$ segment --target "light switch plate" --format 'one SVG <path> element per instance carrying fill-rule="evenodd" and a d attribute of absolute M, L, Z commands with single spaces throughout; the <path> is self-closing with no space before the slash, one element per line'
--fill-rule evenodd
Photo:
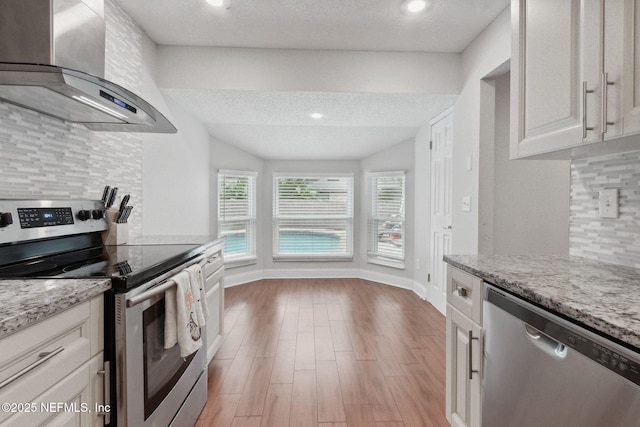
<path fill-rule="evenodd" d="M 470 212 L 471 210 L 471 200 L 470 196 L 466 196 L 462 198 L 462 211 L 465 212 Z"/>
<path fill-rule="evenodd" d="M 599 191 L 599 218 L 618 218 L 619 210 L 619 206 L 618 189 L 604 189 Z"/>

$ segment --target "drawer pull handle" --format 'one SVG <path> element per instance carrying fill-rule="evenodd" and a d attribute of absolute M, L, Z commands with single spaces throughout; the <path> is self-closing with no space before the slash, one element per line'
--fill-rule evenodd
<path fill-rule="evenodd" d="M 22 377 L 37 367 L 51 359 L 55 356 L 62 352 L 65 348 L 62 346 L 50 352 L 41 352 L 38 356 L 39 359 L 34 362 L 28 366 L 17 372 L 10 377 L 3 381 L 0 385 L 0 389 L 1 389 Z"/>
<path fill-rule="evenodd" d="M 467 289 L 463 287 L 458 287 L 457 291 L 459 296 L 463 298 L 467 298 L 469 293 Z"/>

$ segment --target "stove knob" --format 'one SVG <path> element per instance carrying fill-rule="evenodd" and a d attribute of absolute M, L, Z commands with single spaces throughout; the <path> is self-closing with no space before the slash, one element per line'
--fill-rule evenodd
<path fill-rule="evenodd" d="M 78 219 L 82 221 L 85 221 L 90 219 L 91 217 L 91 212 L 88 210 L 80 210 L 77 215 Z"/>
<path fill-rule="evenodd" d="M 618 368 L 621 372 L 625 372 L 628 368 L 628 366 L 624 363 L 620 362 Z"/>
<path fill-rule="evenodd" d="M 0 213 L 0 227 L 5 227 L 11 224 L 13 224 L 12 214 L 9 212 L 2 212 L 4 213 Z"/>
<path fill-rule="evenodd" d="M 98 220 L 103 218 L 104 216 L 103 211 L 98 209 L 96 209 L 92 211 L 92 217 L 94 220 Z"/>

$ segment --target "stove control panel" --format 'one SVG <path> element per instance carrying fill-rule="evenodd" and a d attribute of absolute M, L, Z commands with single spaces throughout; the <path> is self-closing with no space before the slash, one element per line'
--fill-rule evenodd
<path fill-rule="evenodd" d="M 72 211 L 70 207 L 62 207 L 58 208 L 17 208 L 21 228 L 32 228 L 74 224 L 73 215 Z"/>
<path fill-rule="evenodd" d="M 108 225 L 102 214 L 105 208 L 103 201 L 89 200 L 18 200 L 0 199 L 0 245 L 5 244 L 54 237 L 58 237 L 84 233 L 99 232 L 106 230 Z"/>

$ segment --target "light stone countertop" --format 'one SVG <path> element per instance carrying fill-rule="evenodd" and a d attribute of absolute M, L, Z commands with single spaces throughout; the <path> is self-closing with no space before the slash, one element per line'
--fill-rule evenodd
<path fill-rule="evenodd" d="M 640 269 L 600 262 L 581 257 L 565 256 L 491 255 L 446 255 L 444 261 L 494 285 L 590 327 L 634 347 L 636 351 L 640 351 Z"/>
<path fill-rule="evenodd" d="M 11 334 L 22 328 L 29 326 L 47 318 L 54 314 L 64 311 L 79 303 L 86 301 L 111 289 L 111 279 L 94 279 L 20 279 L 0 280 L 0 338 Z"/>

